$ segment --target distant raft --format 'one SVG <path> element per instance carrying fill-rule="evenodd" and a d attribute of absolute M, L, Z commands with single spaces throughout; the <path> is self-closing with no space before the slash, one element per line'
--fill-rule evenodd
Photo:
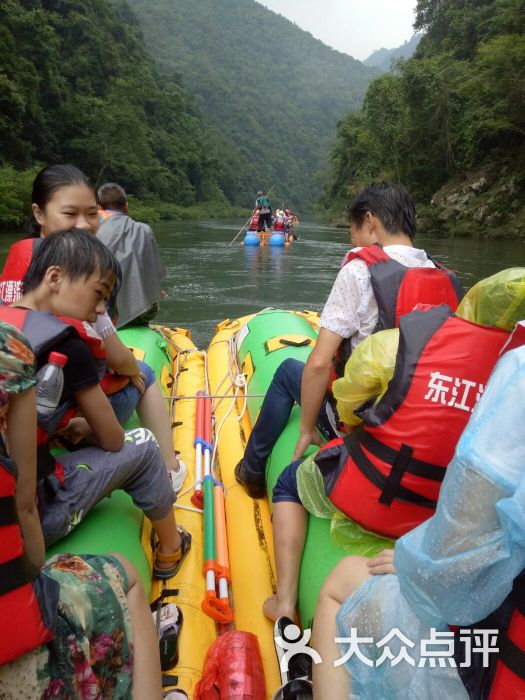
<path fill-rule="evenodd" d="M 251 247 L 253 247 L 269 245 L 271 247 L 283 247 L 292 241 L 287 241 L 284 232 L 280 231 L 275 231 L 257 232 L 249 229 L 240 245 Z"/>

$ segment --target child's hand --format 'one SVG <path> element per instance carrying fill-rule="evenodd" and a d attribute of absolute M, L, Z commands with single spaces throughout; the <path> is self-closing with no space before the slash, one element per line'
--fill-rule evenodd
<path fill-rule="evenodd" d="M 373 575 L 396 574 L 396 571 L 393 564 L 394 553 L 394 549 L 385 549 L 376 556 L 369 560 L 367 564 L 370 574 Z"/>
<path fill-rule="evenodd" d="M 141 394 L 143 394 L 145 390 L 145 374 L 139 371 L 138 374 L 129 377 L 131 383 L 138 389 Z"/>
<path fill-rule="evenodd" d="M 66 427 L 61 430 L 56 432 L 56 435 L 63 437 L 70 441 L 72 444 L 76 444 L 90 433 L 90 429 L 85 418 L 79 417 L 73 417 Z"/>

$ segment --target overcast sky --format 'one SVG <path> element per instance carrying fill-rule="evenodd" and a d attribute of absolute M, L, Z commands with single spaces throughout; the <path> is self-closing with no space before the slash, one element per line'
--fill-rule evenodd
<path fill-rule="evenodd" d="M 256 0 L 272 10 L 284 16 L 328 45 L 342 52 L 347 53 L 361 60 L 367 58 L 373 51 L 382 47 L 394 48 L 399 46 L 413 35 L 414 10 L 418 0 Z"/>

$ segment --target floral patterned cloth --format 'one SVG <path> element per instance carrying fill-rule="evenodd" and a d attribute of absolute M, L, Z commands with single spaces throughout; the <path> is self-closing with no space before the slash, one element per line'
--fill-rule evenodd
<path fill-rule="evenodd" d="M 0 700 L 124 700 L 132 697 L 132 681 L 133 651 L 131 641 L 131 621 L 126 599 L 128 584 L 126 573 L 118 560 L 109 556 L 74 556 L 61 554 L 51 559 L 42 570 L 42 574 L 58 582 L 60 586 L 60 599 L 54 641 L 0 667 Z"/>
<path fill-rule="evenodd" d="M 54 640 L 0 667 L 0 700 L 122 700 L 131 698 L 133 654 L 131 639 L 131 621 L 126 599 L 128 582 L 126 574 L 119 560 L 109 556 L 75 556 L 66 554 L 54 557 L 43 567 L 39 578 L 47 577 L 58 583 L 60 594 L 54 629 Z M 34 355 L 25 337 L 13 326 L 0 321 L 0 436 L 4 429 L 10 394 L 22 392 L 35 384 Z"/>
<path fill-rule="evenodd" d="M 17 328 L 0 320 L 0 433 L 3 432 L 8 402 L 8 395 L 21 392 L 35 385 L 35 357 L 27 340 Z"/>

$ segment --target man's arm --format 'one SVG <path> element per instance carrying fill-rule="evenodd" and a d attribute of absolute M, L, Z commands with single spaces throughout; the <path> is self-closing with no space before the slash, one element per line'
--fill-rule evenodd
<path fill-rule="evenodd" d="M 306 363 L 301 382 L 301 412 L 300 435 L 294 451 L 293 460 L 300 459 L 310 444 L 321 444 L 321 439 L 316 427 L 318 415 L 325 396 L 330 379 L 333 358 L 343 339 L 340 335 L 322 327 L 316 344 Z"/>

